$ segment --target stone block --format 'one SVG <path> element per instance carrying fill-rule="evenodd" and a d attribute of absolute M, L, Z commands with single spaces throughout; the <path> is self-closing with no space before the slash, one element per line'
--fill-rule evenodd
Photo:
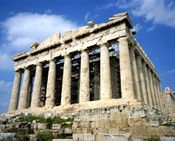
<path fill-rule="evenodd" d="M 61 124 L 52 124 L 52 129 L 55 130 L 60 130 L 61 128 Z"/>
<path fill-rule="evenodd" d="M 175 137 L 161 137 L 160 140 L 163 141 L 175 141 Z"/>
<path fill-rule="evenodd" d="M 31 134 L 30 136 L 29 134 L 29 141 L 37 141 L 37 137 L 35 135 Z"/>
<path fill-rule="evenodd" d="M 75 141 L 72 139 L 54 139 L 51 141 Z"/>
<path fill-rule="evenodd" d="M 104 135 L 104 141 L 131 141 L 131 135 L 130 134 L 126 134 L 116 135 L 106 134 L 108 135 Z"/>
<path fill-rule="evenodd" d="M 39 130 L 43 130 L 47 129 L 47 124 L 45 123 L 38 123 L 38 125 L 37 129 Z"/>
<path fill-rule="evenodd" d="M 83 134 L 73 134 L 73 139 L 76 140 L 83 140 L 84 136 Z"/>
<path fill-rule="evenodd" d="M 71 128 L 65 128 L 64 131 L 65 134 L 72 134 L 73 132 Z"/>
<path fill-rule="evenodd" d="M 84 140 L 89 140 L 87 141 L 91 140 L 95 140 L 95 135 L 87 133 L 85 133 L 84 136 Z"/>

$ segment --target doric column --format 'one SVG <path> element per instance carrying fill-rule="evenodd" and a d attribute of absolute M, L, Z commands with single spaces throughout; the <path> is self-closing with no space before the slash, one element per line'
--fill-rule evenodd
<path fill-rule="evenodd" d="M 141 93 L 141 88 L 139 80 L 139 76 L 138 71 L 136 60 L 135 52 L 134 49 L 135 51 L 134 47 L 131 47 L 130 50 L 131 65 L 132 69 L 133 83 L 134 89 L 135 87 L 134 92 L 134 97 L 137 98 L 138 98 L 140 93 Z"/>
<path fill-rule="evenodd" d="M 145 90 L 146 94 L 145 92 L 144 99 L 146 104 L 149 105 L 149 101 L 148 94 L 149 96 L 148 89 L 148 78 L 147 71 L 146 64 L 143 60 L 142 65 L 144 77 L 144 83 L 145 87 L 144 85 Z"/>
<path fill-rule="evenodd" d="M 100 47 L 101 52 L 100 53 L 100 98 L 101 100 L 110 99 L 112 98 L 112 92 L 111 81 L 110 66 L 109 53 L 108 48 L 108 44 L 102 44 Z"/>
<path fill-rule="evenodd" d="M 160 96 L 159 87 L 158 80 L 156 76 L 155 78 L 156 88 L 158 102 L 158 107 L 160 111 L 161 109 Z"/>
<path fill-rule="evenodd" d="M 145 76 L 147 87 L 147 91 L 149 103 L 150 106 L 153 106 L 152 98 L 152 94 L 151 90 L 150 81 L 148 68 L 146 66 L 145 71 Z"/>
<path fill-rule="evenodd" d="M 152 76 L 153 78 L 152 73 L 153 72 L 149 71 L 150 84 L 151 88 L 152 96 L 153 107 L 156 107 L 156 103 L 155 94 L 154 87 L 153 80 Z"/>
<path fill-rule="evenodd" d="M 21 71 L 19 70 L 15 72 L 15 76 L 13 86 L 11 98 L 9 108 L 9 112 L 11 112 L 17 110 L 18 103 L 20 90 L 21 76 Z"/>
<path fill-rule="evenodd" d="M 29 85 L 30 81 L 30 72 L 29 68 L 25 68 L 24 72 L 24 76 L 22 86 L 20 97 L 19 106 L 19 110 L 27 108 L 28 103 L 27 99 L 28 101 L 29 87 L 30 83 Z"/>
<path fill-rule="evenodd" d="M 62 91 L 61 100 L 61 104 L 62 106 L 67 105 L 71 103 L 71 78 L 72 70 L 71 59 L 70 55 L 66 55 L 64 58 L 64 65 L 63 76 Z"/>
<path fill-rule="evenodd" d="M 40 107 L 40 95 L 41 91 L 42 77 L 42 64 L 40 63 L 39 62 L 36 66 L 36 70 L 34 84 L 33 92 L 32 97 L 31 107 L 33 108 Z"/>
<path fill-rule="evenodd" d="M 145 85 L 145 81 L 143 69 L 141 58 L 140 56 L 137 56 L 137 62 L 138 70 L 140 81 L 141 87 L 141 91 L 140 100 L 145 103 L 146 89 Z"/>
<path fill-rule="evenodd" d="M 85 50 L 83 50 L 81 54 L 81 61 L 80 76 L 80 93 L 79 102 L 81 103 L 86 102 L 90 100 L 90 95 L 89 80 L 89 76 L 90 78 L 89 71 L 89 59 L 88 52 Z"/>
<path fill-rule="evenodd" d="M 163 108 L 162 105 L 162 94 L 160 86 L 160 81 L 161 80 L 157 79 L 158 89 L 159 95 L 160 107 L 161 112 Z"/>
<path fill-rule="evenodd" d="M 56 61 L 57 60 L 53 59 L 51 61 L 50 59 L 49 68 L 48 76 L 47 87 L 46 98 L 46 102 L 45 106 L 47 107 L 51 107 L 55 106 L 55 93 L 56 77 Z"/>
<path fill-rule="evenodd" d="M 134 94 L 133 83 L 131 67 L 130 60 L 129 49 L 128 42 L 126 37 L 123 37 L 118 40 L 119 42 L 119 46 L 120 60 L 119 58 L 120 62 L 120 72 L 121 82 L 121 86 L 122 98 L 134 98 Z"/>
<path fill-rule="evenodd" d="M 157 89 L 156 91 L 157 87 L 156 89 L 156 83 L 154 74 L 152 74 L 153 83 L 154 93 L 155 101 L 156 105 L 155 103 L 157 110 L 159 108 L 158 106 L 158 102 Z"/>

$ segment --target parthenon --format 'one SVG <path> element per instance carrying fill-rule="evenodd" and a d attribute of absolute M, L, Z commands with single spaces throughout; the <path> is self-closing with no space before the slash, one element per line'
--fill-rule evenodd
<path fill-rule="evenodd" d="M 153 64 L 137 42 L 130 30 L 133 27 L 127 13 L 121 13 L 110 18 L 108 23 L 96 24 L 89 22 L 89 26 L 85 26 L 74 31 L 67 32 L 63 35 L 57 33 L 42 43 L 36 43 L 31 46 L 32 49 L 28 52 L 15 55 L 12 59 L 16 62 L 15 67 L 15 77 L 11 100 L 10 103 L 9 111 L 22 110 L 30 107 L 33 108 L 45 106 L 46 107 L 50 107 L 78 103 L 82 103 L 90 101 L 112 99 L 120 99 L 132 98 L 158 109 L 161 109 L 160 93 L 160 79 Z M 20 85 L 22 77 L 23 75 L 22 86 Z"/>
<path fill-rule="evenodd" d="M 19 113 L 28 112 L 35 113 L 40 112 L 44 113 L 48 112 L 53 113 L 75 113 L 78 115 L 74 121 L 74 138 L 83 139 L 85 134 L 90 132 L 95 137 L 101 138 L 101 133 L 114 133 L 133 132 L 134 137 L 141 137 L 139 132 L 143 126 L 137 129 L 138 124 L 141 120 L 144 126 L 150 125 L 150 130 L 156 124 L 151 120 L 156 120 L 156 123 L 162 121 L 160 114 L 173 114 L 175 110 L 175 103 L 171 96 L 172 91 L 168 88 L 166 93 L 161 89 L 160 82 L 160 78 L 153 64 L 149 58 L 135 38 L 136 31 L 132 30 L 133 26 L 127 12 L 118 14 L 112 16 L 107 23 L 96 24 L 92 21 L 88 22 L 88 25 L 75 30 L 66 32 L 62 35 L 60 32 L 56 33 L 41 43 L 34 43 L 28 52 L 18 54 L 12 57 L 15 62 L 15 75 L 13 88 L 8 113 Z M 100 123 L 103 118 L 104 125 L 96 124 L 98 120 Z M 126 128 L 133 128 L 133 130 L 128 129 L 120 131 L 121 127 Z M 142 119 L 137 123 L 132 119 Z M 83 125 L 78 126 L 80 120 Z M 91 126 L 88 123 L 86 128 L 85 122 L 89 122 Z M 148 132 L 145 136 L 152 134 Z M 144 123 L 149 121 L 149 125 Z M 143 133 L 147 132 L 147 127 Z M 117 124 L 108 124 L 113 122 Z M 155 119 L 155 115 L 159 115 Z M 146 120 L 142 121 L 144 117 Z"/>

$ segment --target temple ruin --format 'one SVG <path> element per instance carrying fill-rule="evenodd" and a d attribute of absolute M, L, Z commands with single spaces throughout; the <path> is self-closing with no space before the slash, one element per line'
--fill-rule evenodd
<path fill-rule="evenodd" d="M 149 107 L 159 112 L 172 114 L 175 110 L 169 111 L 166 110 L 166 105 L 163 100 L 164 94 L 160 86 L 160 78 L 153 64 L 147 55 L 143 50 L 140 45 L 134 37 L 135 31 L 132 31 L 133 25 L 127 13 L 121 13 L 112 16 L 107 23 L 95 24 L 93 21 L 87 23 L 89 24 L 74 31 L 65 32 L 62 36 L 59 32 L 40 43 L 34 43 L 28 52 L 18 54 L 12 57 L 15 62 L 15 75 L 13 88 L 9 108 L 9 113 L 13 113 L 28 112 L 35 113 L 39 112 L 43 113 L 47 112 L 54 113 L 73 113 L 85 111 L 80 118 L 83 121 L 87 121 L 91 119 L 82 118 L 87 113 L 91 113 L 95 109 L 102 109 L 103 113 L 108 113 L 112 115 L 113 111 L 122 112 L 126 105 L 133 105 L 130 107 Z M 74 132 L 75 138 L 77 137 L 81 138 L 81 135 L 86 133 L 82 128 L 82 132 L 76 131 Z M 108 116 L 100 117 L 100 116 L 94 119 L 103 118 L 112 120 L 112 117 Z M 97 133 L 111 133 L 109 130 L 107 131 L 100 131 Z M 173 106 L 174 102 L 173 99 L 169 104 Z M 115 106 L 120 106 L 116 111 L 115 110 Z M 93 130 L 93 136 L 95 131 Z M 114 118 L 119 118 L 118 116 Z"/>

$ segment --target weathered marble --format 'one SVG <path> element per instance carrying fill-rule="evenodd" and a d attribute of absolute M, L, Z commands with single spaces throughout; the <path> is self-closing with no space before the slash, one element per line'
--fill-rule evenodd
<path fill-rule="evenodd" d="M 42 68 L 43 70 L 42 65 L 40 62 L 38 65 L 37 63 L 35 76 L 34 85 L 32 97 L 31 106 L 33 108 L 40 107 L 40 104 L 39 106 L 40 102 L 40 95 L 41 91 L 42 79 Z"/>
<path fill-rule="evenodd" d="M 71 57 L 70 55 L 66 55 L 64 58 L 64 66 L 63 79 L 62 90 L 61 101 L 61 105 L 63 106 L 69 104 L 70 104 L 71 100 L 71 69 L 72 71 L 71 66 Z"/>
<path fill-rule="evenodd" d="M 19 95 L 20 90 L 21 78 L 21 73 L 22 73 L 20 70 L 15 72 L 15 76 L 13 86 L 11 98 L 9 108 L 9 112 L 11 112 L 17 110 Z"/>
<path fill-rule="evenodd" d="M 133 80 L 132 78 L 131 65 L 130 60 L 129 49 L 128 42 L 126 37 L 125 37 L 118 39 L 119 43 L 119 47 L 120 59 L 120 68 L 121 82 L 122 98 L 134 98 Z"/>
<path fill-rule="evenodd" d="M 109 57 L 108 46 L 110 45 L 106 44 L 102 44 L 100 47 L 100 52 L 101 50 L 100 55 L 100 99 L 103 100 L 112 98 L 112 92 L 111 81 L 110 66 Z"/>
<path fill-rule="evenodd" d="M 80 75 L 80 96 L 79 101 L 80 103 L 89 101 L 90 99 L 90 93 L 89 78 L 90 80 L 89 71 L 89 61 L 88 52 L 84 50 L 83 50 L 81 54 L 81 60 Z"/>
<path fill-rule="evenodd" d="M 29 90 L 29 87 L 30 83 L 29 85 L 30 79 L 30 72 L 29 68 L 25 68 L 23 81 L 22 84 L 21 93 L 20 93 L 19 108 L 20 110 L 23 109 L 27 108 L 27 103 L 29 92 L 28 94 Z"/>
<path fill-rule="evenodd" d="M 52 59 L 54 60 L 50 60 L 49 67 L 48 78 L 47 87 L 46 98 L 46 102 L 45 106 L 48 107 L 52 107 L 54 106 L 55 98 L 55 87 L 56 83 L 55 85 L 56 77 L 56 60 Z"/>

